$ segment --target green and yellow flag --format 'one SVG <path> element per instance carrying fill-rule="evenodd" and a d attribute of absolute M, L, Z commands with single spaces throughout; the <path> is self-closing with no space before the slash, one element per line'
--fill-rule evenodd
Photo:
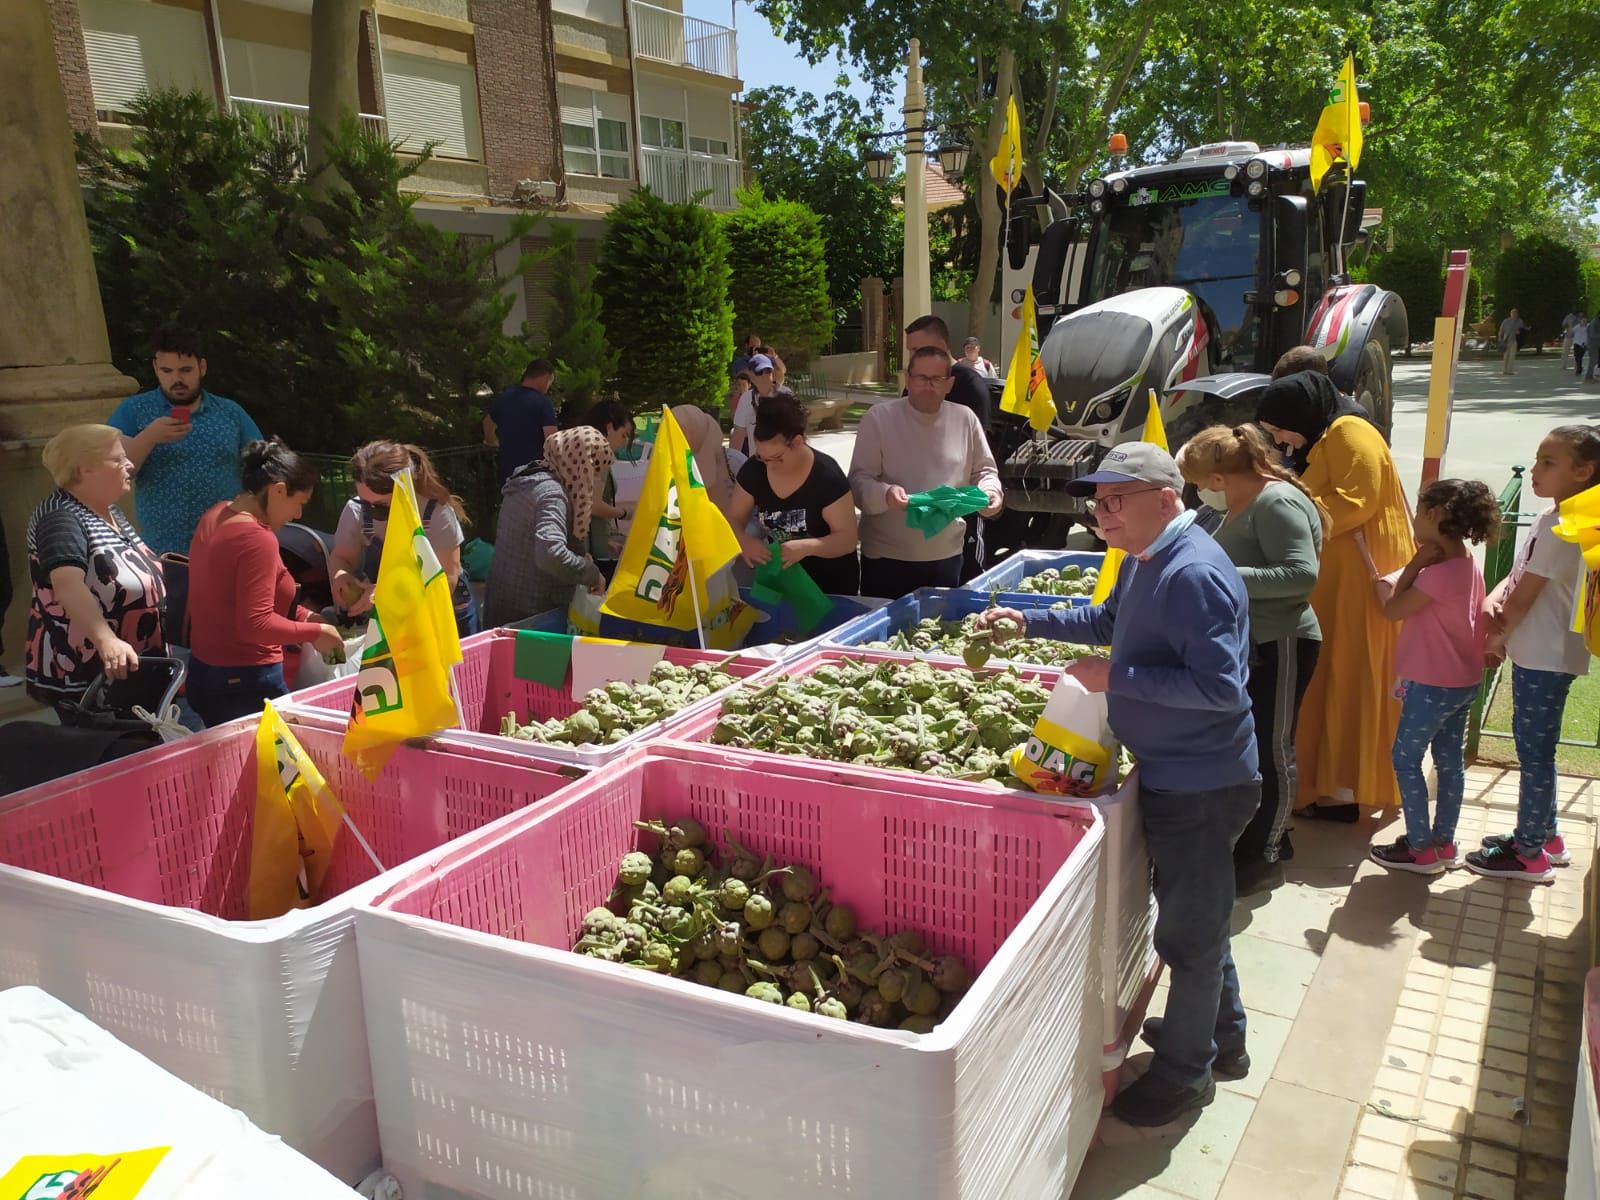
<path fill-rule="evenodd" d="M 256 735 L 257 782 L 248 887 L 250 920 L 262 920 L 317 903 L 345 813 L 320 772 L 268 700 L 265 704 Z"/>
<path fill-rule="evenodd" d="M 1312 139 L 1310 173 L 1314 191 L 1320 191 L 1321 181 L 1335 161 L 1345 161 L 1352 173 L 1359 163 L 1363 141 L 1353 56 L 1348 56 L 1319 120 Z"/>
<path fill-rule="evenodd" d="M 1116 548 L 1108 548 L 1091 599 L 1091 605 L 1101 604 L 1109 597 L 1115 585 L 1122 564 L 1126 556 L 1125 552 Z M 1154 389 L 1149 391 L 1147 415 L 1141 440 L 1168 449 L 1168 442 Z"/>
<path fill-rule="evenodd" d="M 405 740 L 459 725 L 460 717 L 451 688 L 450 667 L 463 660 L 447 577 L 423 529 L 409 468 L 394 477 L 395 483 L 351 715 L 342 746 L 369 779 L 377 776 L 395 746 Z"/>
<path fill-rule="evenodd" d="M 1021 309 L 1021 323 L 1008 372 L 1001 401 L 1002 411 L 1026 417 L 1034 430 L 1041 432 L 1049 428 L 1056 415 L 1055 403 L 1040 359 L 1037 316 L 1032 290 L 1024 288 L 1025 296 Z"/>
<path fill-rule="evenodd" d="M 713 577 L 740 552 L 739 542 L 731 526 L 710 497 L 686 437 L 668 407 L 664 409 L 633 521 L 601 610 L 616 617 L 681 630 L 703 628 L 708 648 L 733 648 L 744 637 L 757 615 L 730 590 L 713 582 Z"/>
<path fill-rule="evenodd" d="M 1005 126 L 997 153 L 989 162 L 989 168 L 996 183 L 1004 189 L 1008 196 L 1020 180 L 1023 162 L 1020 120 L 1015 96 L 1014 92 L 1008 97 Z"/>

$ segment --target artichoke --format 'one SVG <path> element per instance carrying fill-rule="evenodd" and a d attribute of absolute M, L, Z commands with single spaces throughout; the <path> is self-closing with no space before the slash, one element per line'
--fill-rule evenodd
<path fill-rule="evenodd" d="M 786 1006 L 793 1009 L 809 1012 L 812 1007 L 808 996 L 800 991 L 794 991 L 785 1002 Z"/>
<path fill-rule="evenodd" d="M 648 855 L 635 851 L 625 855 L 621 861 L 618 872 L 618 881 L 629 886 L 639 886 L 647 884 L 655 865 Z"/>
<path fill-rule="evenodd" d="M 781 990 L 777 985 L 767 981 L 761 981 L 749 986 L 745 991 L 745 995 L 751 998 L 776 1005 L 784 1005 L 784 998 Z"/>

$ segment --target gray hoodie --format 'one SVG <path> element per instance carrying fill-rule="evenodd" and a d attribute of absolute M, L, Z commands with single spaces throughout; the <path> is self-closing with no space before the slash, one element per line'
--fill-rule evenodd
<path fill-rule="evenodd" d="M 505 482 L 495 547 L 488 577 L 483 622 L 485 627 L 509 624 L 554 609 L 565 612 L 578 586 L 596 586 L 603 581 L 597 566 L 585 555 L 583 545 L 571 535 L 568 497 L 563 486 L 541 461 L 521 467 Z"/>

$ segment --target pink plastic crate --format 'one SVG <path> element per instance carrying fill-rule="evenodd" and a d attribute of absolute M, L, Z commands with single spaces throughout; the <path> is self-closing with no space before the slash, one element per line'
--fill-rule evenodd
<path fill-rule="evenodd" d="M 456 670 L 457 690 L 463 716 L 463 727 L 440 735 L 450 744 L 483 747 L 516 747 L 529 756 L 592 768 L 611 760 L 661 732 L 661 722 L 616 743 L 578 747 L 556 746 L 502 737 L 499 732 L 502 717 L 512 711 L 521 723 L 569 716 L 581 707 L 565 685 L 554 688 L 514 676 L 516 630 L 495 628 L 463 640 L 463 661 Z M 355 694 L 354 676 L 334 680 L 292 693 L 281 705 L 287 711 L 314 717 L 323 722 L 347 719 Z M 663 659 L 674 664 L 725 663 L 725 672 L 744 680 L 776 667 L 776 661 L 748 654 L 731 659 L 723 652 L 668 648 Z M 690 713 L 711 702 L 709 698 L 682 711 Z"/>
<path fill-rule="evenodd" d="M 553 796 L 579 773 L 521 759 L 502 761 L 402 745 L 377 780 L 369 782 L 340 753 L 342 731 L 296 725 L 296 734 L 388 871 L 381 876 L 348 833 L 339 838 L 322 903 L 269 920 L 247 922 L 248 876 L 256 790 L 255 720 L 243 720 L 9 796 L 0 807 L 0 985 L 37 984 L 189 1083 L 234 1106 L 347 1180 L 377 1163 L 377 1142 L 354 949 L 353 906 L 400 875 L 402 868 L 455 838 Z"/>
<path fill-rule="evenodd" d="M 934 1198 L 1065 1195 L 1094 1131 L 1101 1101 L 1095 890 L 1102 826 L 1093 809 L 926 778 L 787 758 L 751 771 L 745 754 L 661 741 L 599 771 L 557 803 L 476 836 L 359 910 L 362 977 L 385 1163 L 409 1193 L 491 1197 L 671 1195 L 672 1164 L 715 1164 L 730 1197 L 919 1196 Z M 927 1037 L 825 1019 L 567 952 L 586 910 L 606 901 L 620 856 L 641 844 L 634 820 L 683 816 L 732 833 L 752 851 L 812 865 L 835 899 L 855 906 L 864 928 L 920 930 L 931 954 L 960 953 L 980 975 L 954 1014 Z"/>

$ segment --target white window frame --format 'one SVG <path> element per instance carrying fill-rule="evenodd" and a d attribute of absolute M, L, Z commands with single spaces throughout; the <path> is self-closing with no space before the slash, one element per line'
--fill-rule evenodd
<path fill-rule="evenodd" d="M 561 85 L 560 121 L 564 163 L 568 174 L 630 182 L 633 177 L 631 132 L 628 121 L 606 116 L 601 113 L 597 96 L 593 89 Z M 565 103 L 565 98 L 570 96 L 574 101 L 585 96 L 588 101 L 589 123 L 587 127 L 567 119 L 570 115 L 575 115 L 582 105 Z M 614 127 L 612 132 L 621 131 L 621 148 L 608 148 L 601 145 L 603 126 Z M 569 139 L 569 130 L 588 136 L 587 144 L 576 138 Z"/>
<path fill-rule="evenodd" d="M 652 115 L 640 114 L 640 139 L 642 144 L 653 149 L 664 150 L 682 153 L 686 152 L 688 144 L 686 121 L 681 118 L 663 117 Z M 674 145 L 666 144 L 665 137 L 666 129 L 668 125 L 676 127 L 678 134 L 678 143 Z M 655 141 L 651 140 L 651 134 L 647 122 L 655 122 Z"/>
<path fill-rule="evenodd" d="M 689 149 L 692 154 L 722 158 L 730 157 L 729 142 L 725 139 L 691 136 L 689 140 Z"/>

